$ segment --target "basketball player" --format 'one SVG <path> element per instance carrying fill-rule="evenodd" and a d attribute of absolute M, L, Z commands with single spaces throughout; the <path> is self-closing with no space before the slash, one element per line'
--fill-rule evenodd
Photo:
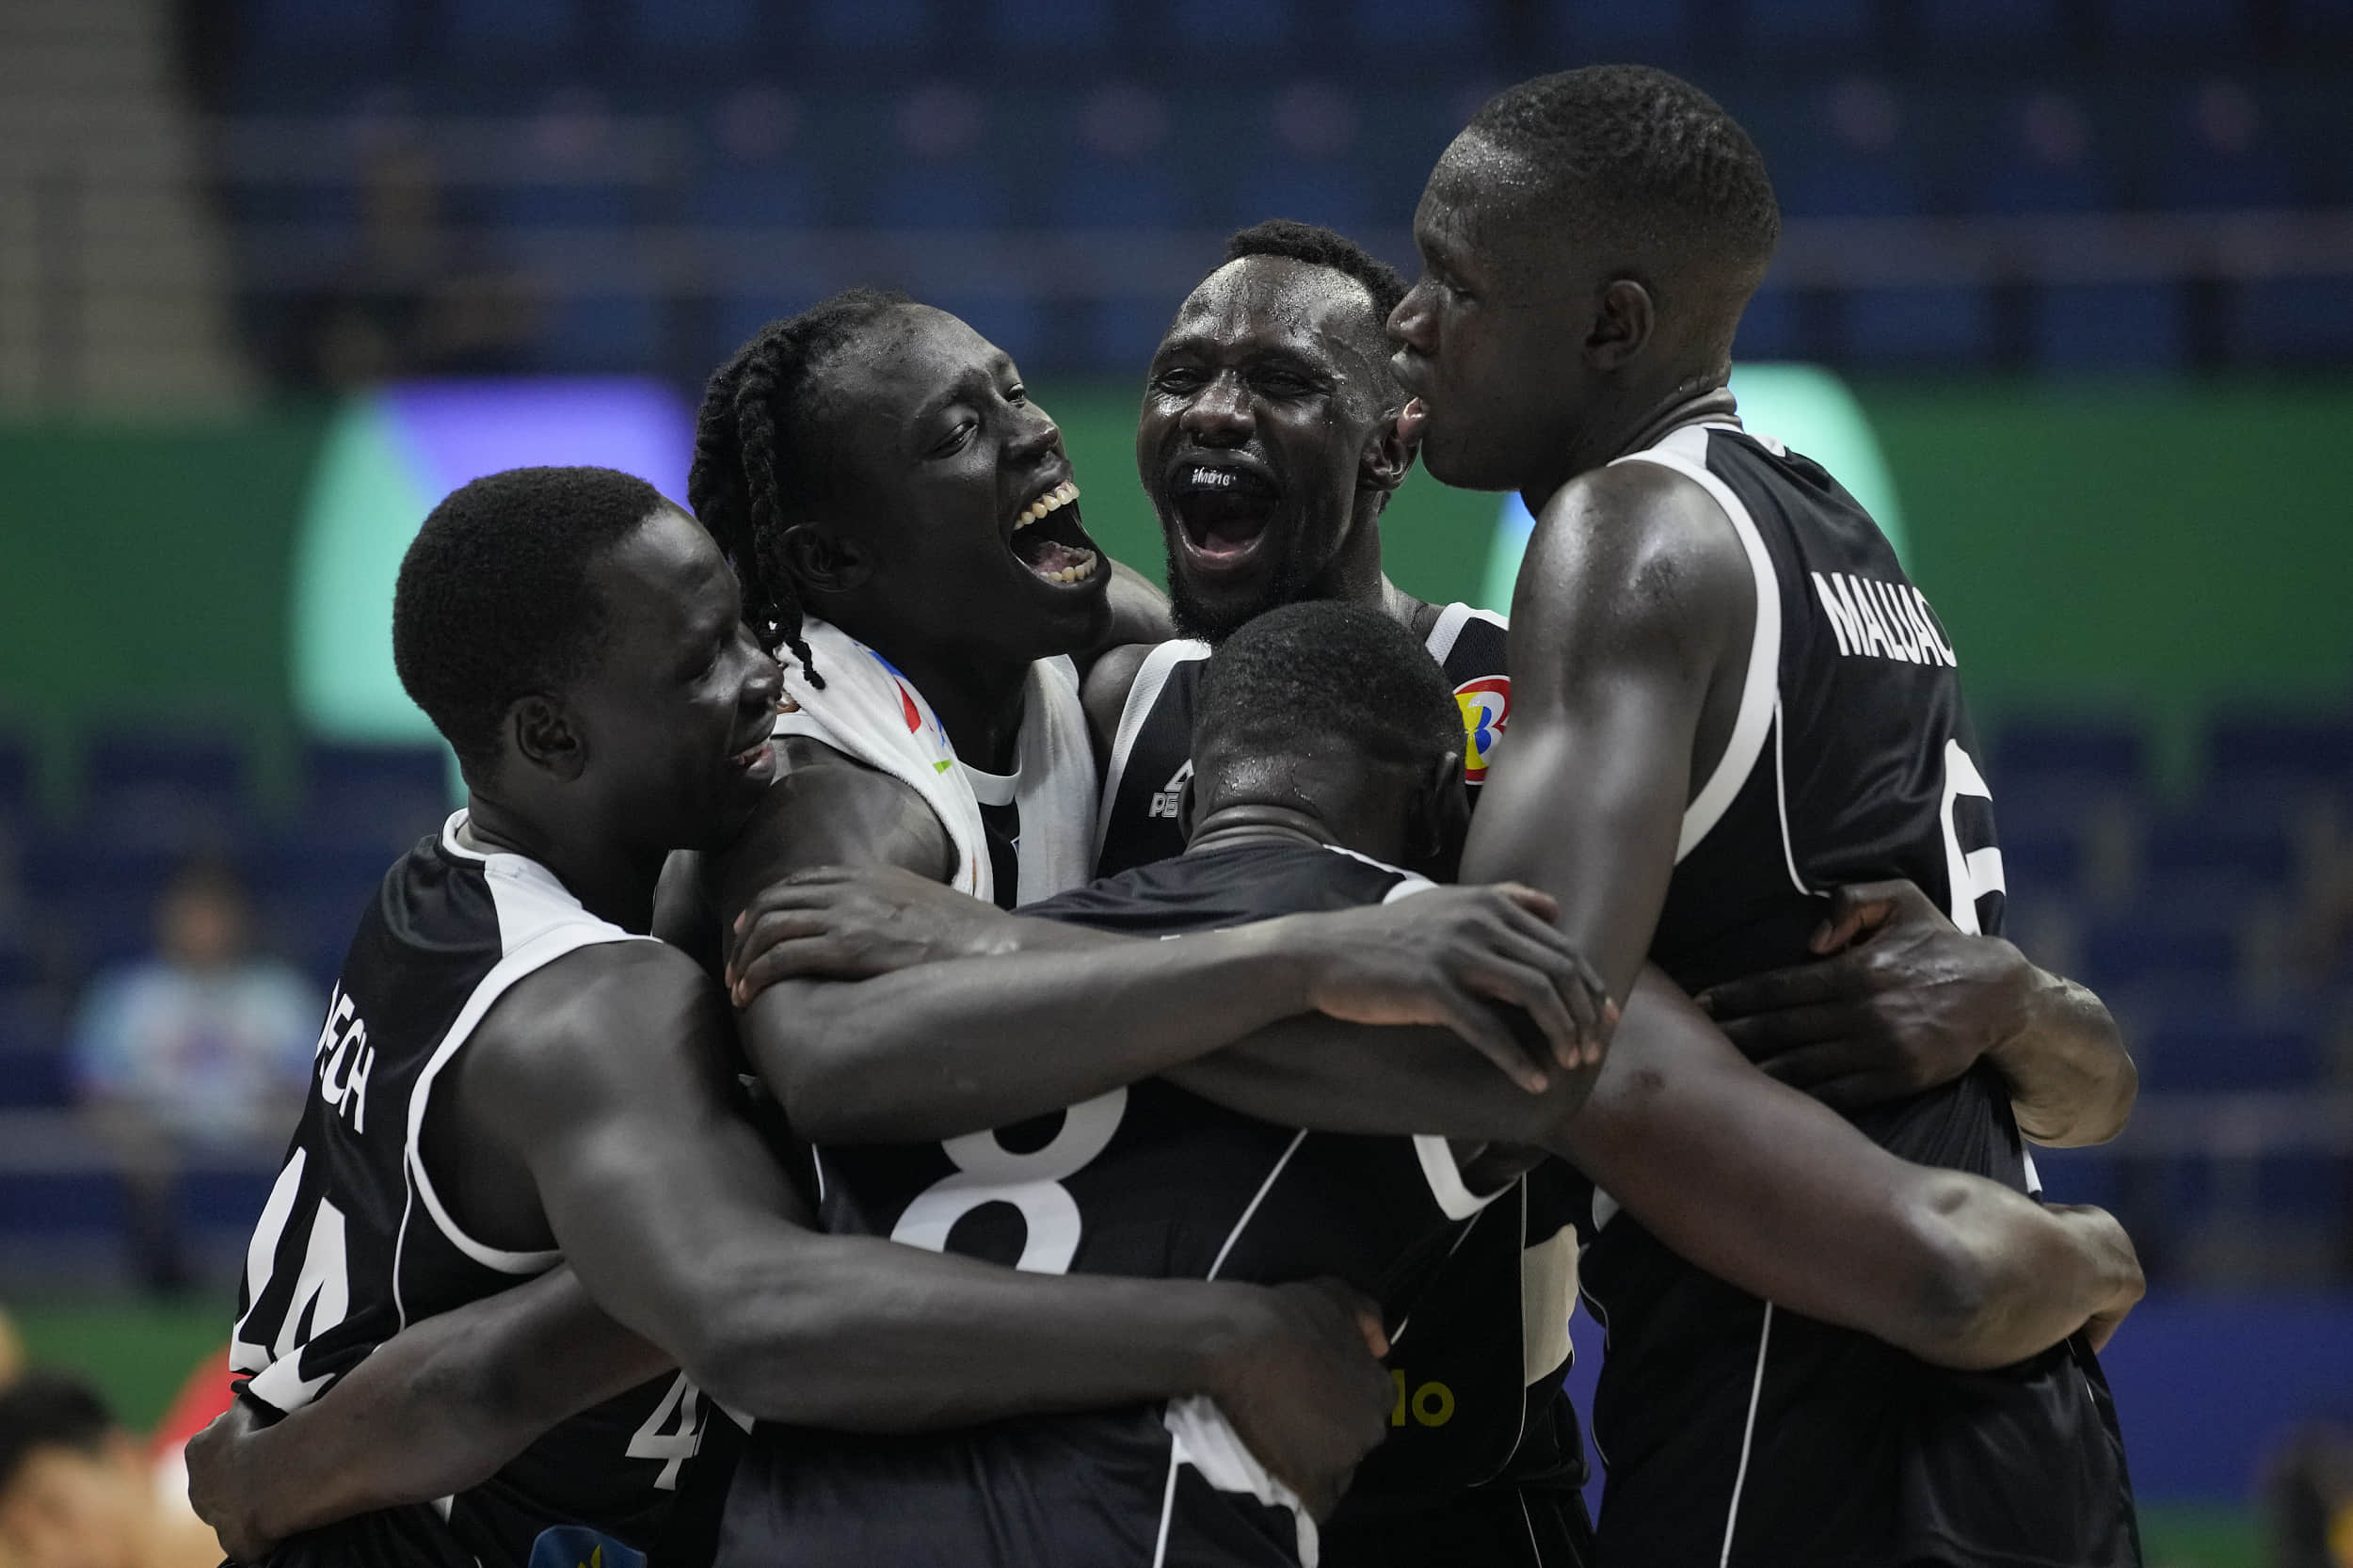
<path fill-rule="evenodd" d="M 1377 1434 L 1386 1391 L 1350 1298 L 1336 1288 L 1176 1289 L 1105 1280 L 1047 1280 L 807 1230 L 785 1174 L 743 1107 L 723 998 L 688 958 L 642 936 L 664 854 L 728 833 L 770 787 L 776 667 L 742 627 L 735 579 L 703 530 L 640 481 L 607 470 L 510 471 L 463 487 L 435 509 L 404 560 L 393 610 L 400 677 L 461 758 L 470 805 L 394 867 L 363 917 L 322 1030 L 314 1091 L 250 1246 L 232 1354 L 245 1399 L 273 1414 L 306 1406 L 408 1322 L 492 1295 L 561 1261 L 643 1341 L 597 1315 L 566 1309 L 564 1419 L 500 1456 L 496 1473 L 432 1505 L 372 1512 L 280 1549 L 286 1561 L 632 1564 L 690 1518 L 672 1518 L 712 1397 L 764 1416 L 905 1429 L 1208 1391 L 1275 1466 L 1327 1491 Z M 1258 984 L 1295 988 L 1296 968 L 1279 964 Z"/>
<path fill-rule="evenodd" d="M 956 902 L 987 929 L 979 958 L 914 966 L 852 985 L 793 980 L 760 997 L 776 1019 L 759 1046 L 763 1074 L 823 1144 L 830 1223 L 971 1249 L 1014 1248 L 1037 1267 L 1184 1268 L 1187 1216 L 1220 1224 L 1252 1195 L 1251 1169 L 1304 1216 L 1301 1232 L 1244 1227 L 1277 1266 L 1297 1266 L 1334 1234 L 1360 1238 L 1413 1214 L 1410 1192 L 1369 1177 L 1320 1186 L 1327 1140 L 1281 1128 L 1543 1144 L 1601 1170 L 1681 1246 L 1805 1304 L 1961 1365 L 1997 1365 L 2045 1344 L 2138 1294 L 2128 1242 L 2098 1211 L 2046 1212 L 1990 1181 L 1899 1163 L 1822 1107 L 1738 1070 L 1684 1072 L 1673 1086 L 1637 1085 L 1592 1125 L 1561 1085 L 1530 1095 L 1428 1032 L 1391 1028 L 1343 1042 L 1314 1023 L 1207 1054 L 1184 1048 L 1169 1017 L 1198 1000 L 1134 988 L 1115 972 L 1161 945 L 1103 936 L 1003 955 L 1017 928 L 1035 927 L 952 894 L 904 891 L 916 925 Z M 1428 752 L 1401 776 L 1459 799 L 1460 732 L 1444 721 L 1444 678 L 1408 632 L 1376 612 L 1315 602 L 1269 612 L 1239 632 L 1210 664 L 1188 806 L 1194 836 L 1190 853 L 1027 909 L 1138 936 L 1187 904 L 1212 927 L 1279 908 L 1254 903 L 1254 862 L 1221 857 L 1225 842 L 1295 836 L 1440 870 L 1450 857 L 1417 826 L 1448 814 L 1401 811 L 1395 731 L 1423 711 L 1444 735 L 1447 768 L 1432 777 Z M 794 1535 L 839 1543 L 845 1526 L 810 1520 L 842 1498 L 886 1497 L 945 1466 L 956 1473 L 1029 1473 L 1012 1459 L 906 1449 L 842 1464 L 773 1439 L 756 1447 L 730 1509 L 764 1557 Z M 1416 1425 L 1444 1425 L 1455 1385 L 1422 1375 L 1419 1290 L 1381 1293 L 1396 1335 L 1401 1429 L 1411 1390 Z M 1478 1534 L 1483 1514 L 1442 1508 L 1442 1494 L 1404 1521 L 1444 1560 L 1513 1560 L 1529 1544 Z M 1650 993 L 1618 1035 L 1714 1035 L 1689 1004 L 1650 982 Z M 1464 1187 L 1486 1191 L 1513 1169 L 1500 1149 L 1465 1167 Z M 1069 1119 L 997 1137 L 978 1128 L 1060 1106 Z M 1088 1464 L 1110 1464 L 1133 1445 L 1099 1432 L 1083 1444 Z M 1016 1203 L 1024 1222 L 990 1238 L 990 1197 Z M 887 1535 L 856 1536 L 857 1546 L 892 1560 L 907 1546 Z M 1500 1348 L 1515 1396 L 1521 1353 L 1516 1321 Z M 792 923 L 762 908 L 751 946 Z M 824 919 L 776 946 L 830 940 Z M 904 957 L 907 920 L 879 920 Z M 1022 1540 L 1000 1516 L 985 1535 Z M 1038 1496 L 1048 1483 L 1022 1480 L 1014 1496 Z M 1386 821 L 1361 801 L 1389 794 Z M 1266 1162 L 1295 1148 L 1299 1168 Z"/>
<path fill-rule="evenodd" d="M 1670 74 L 1609 66 L 1541 78 L 1506 90 L 1481 110 L 1433 171 L 1415 221 L 1424 272 L 1389 321 L 1425 461 L 1447 483 L 1523 492 L 1539 520 L 1514 595 L 1513 737 L 1491 771 L 1465 872 L 1523 878 L 1559 895 L 1568 932 L 1622 990 L 1649 960 L 1693 991 L 1804 960 L 1833 885 L 1902 875 L 1925 889 L 1963 931 L 1999 931 L 2003 890 L 1989 795 L 1974 758 L 1951 641 L 1867 516 L 1819 466 L 1740 427 L 1725 387 L 1735 328 L 1776 243 L 1778 212 L 1754 145 L 1712 101 Z M 1591 1166 L 1599 1231 L 1584 1257 L 1584 1287 L 1611 1329 L 1595 1432 L 1611 1464 L 1600 1546 L 1613 1564 L 2137 1562 L 2129 1484 L 2105 1385 L 2083 1336 L 1984 1373 L 1941 1369 L 1769 1289 L 1743 1292 L 1617 1206 L 1609 1177 Z M 2030 1188 L 2032 1176 L 2001 1074 L 1983 1063 L 1946 1085 L 1857 1113 L 1857 1125 L 1892 1152 Z M 1622 1035 L 1591 1109 L 1613 1102 L 1612 1082 L 1678 1071 L 1627 1033 Z"/>
<path fill-rule="evenodd" d="M 1273 604 L 1324 598 L 1384 611 L 1423 641 L 1452 684 L 1465 725 L 1465 776 L 1474 802 L 1510 716 L 1503 619 L 1468 606 L 1424 603 L 1382 573 L 1379 520 L 1415 455 L 1395 423 L 1405 397 L 1388 370 L 1385 320 L 1406 292 L 1395 270 L 1333 231 L 1273 220 L 1233 234 L 1225 260 L 1186 299 L 1154 358 L 1138 428 L 1138 469 L 1163 527 L 1170 593 L 1179 629 L 1194 640 L 1113 649 L 1096 664 L 1085 692 L 1106 770 L 1097 871 L 1106 875 L 1181 851 L 1179 813 L 1204 663 L 1216 640 Z M 1453 1391 L 1454 1410 L 1443 1426 L 1407 1425 L 1369 1459 L 1324 1539 L 1333 1562 L 1377 1562 L 1441 1552 L 1532 1553 L 1537 1561 L 1584 1560 L 1583 1457 L 1574 1415 L 1559 1389 L 1581 1194 L 1573 1172 L 1547 1166 L 1533 1172 L 1515 1202 L 1483 1211 L 1418 1315 L 1417 1365 Z M 1716 1015 L 1769 1070 L 1839 1105 L 1898 1098 L 1961 1075 L 1983 1056 L 1998 1062 L 2040 1140 L 2091 1143 L 2113 1135 L 2130 1104 L 2133 1073 L 2111 1017 L 2090 994 L 2032 968 L 2009 943 L 1963 935 L 1906 884 L 1839 890 L 1823 945 L 1870 934 L 1851 953 L 1718 989 Z M 1491 1351 L 1523 1314 L 1523 1276 L 1561 1283 L 1554 1304 L 1530 1308 L 1526 1365 L 1499 1368 Z M 1450 1486 L 1498 1475 L 1512 1485 L 1457 1496 Z"/>
<path fill-rule="evenodd" d="M 792 983 L 761 999 L 780 1017 L 758 1033 L 760 1068 L 817 1144 L 829 1229 L 874 1234 L 1039 1270 L 1270 1280 L 1330 1272 L 1378 1296 L 1393 1334 L 1468 1219 L 1517 1174 L 1481 1175 L 1475 1150 L 1436 1139 L 1317 1137 L 1231 1112 L 1152 1075 L 1200 1055 L 1204 1016 L 1233 1014 L 1229 997 L 1166 972 L 1163 955 L 1280 916 L 1447 896 L 1407 867 L 1449 873 L 1464 824 L 1459 718 L 1442 677 L 1413 638 L 1380 615 L 1315 603 L 1262 616 L 1225 646 L 1205 694 L 1194 835 L 1189 854 L 1024 907 L 1029 915 L 1180 942 L 1117 942 L 1082 952 L 997 956 L 923 967 L 855 984 Z M 1183 1405 L 1009 1425 L 939 1438 L 848 1443 L 834 1434 L 758 1429 L 739 1472 L 719 1561 L 733 1564 L 1275 1564 L 1317 1561 L 1312 1522 L 1297 1497 L 1229 1458 L 1221 1423 Z M 1368 932 L 1363 961 L 1373 968 L 1417 968 L 1404 947 L 1384 951 Z M 1563 1075 L 1544 1098 L 1567 1115 L 1589 1071 Z M 875 1141 L 869 1111 L 901 1128 L 915 1104 L 916 1141 Z M 1084 1038 L 1096 1050 L 1075 1072 L 1063 1041 Z M 990 1132 L 998 1113 L 1053 1119 Z M 1255 1021 L 1229 1015 L 1214 1032 L 1231 1039 Z"/>

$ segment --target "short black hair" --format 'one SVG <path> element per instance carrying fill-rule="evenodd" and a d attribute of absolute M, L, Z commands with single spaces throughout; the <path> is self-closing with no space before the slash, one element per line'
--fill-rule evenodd
<path fill-rule="evenodd" d="M 592 564 L 670 504 L 642 478 L 605 468 L 544 467 L 509 470 L 476 479 L 452 492 L 431 512 L 404 557 L 395 586 L 392 631 L 395 666 L 404 687 L 452 746 L 470 777 L 485 776 L 500 756 L 499 730 L 511 705 L 524 696 L 558 690 L 582 668 L 606 629 L 606 607 L 589 584 Z"/>
<path fill-rule="evenodd" d="M 1241 230 L 1228 237 L 1225 254 L 1226 263 L 1260 256 L 1283 257 L 1337 271 L 1362 285 L 1372 299 L 1375 326 L 1384 338 L 1382 353 L 1386 353 L 1385 323 L 1406 294 L 1406 283 L 1397 269 L 1377 258 L 1356 242 L 1330 228 L 1274 217 Z"/>
<path fill-rule="evenodd" d="M 1221 644 L 1203 679 L 1195 722 L 1194 751 L 1205 772 L 1225 760 L 1293 751 L 1303 739 L 1337 740 L 1369 761 L 1421 767 L 1465 744 L 1461 712 L 1443 672 L 1420 641 L 1385 614 L 1332 600 L 1310 600 L 1276 607 L 1252 619 Z"/>
<path fill-rule="evenodd" d="M 819 372 L 828 359 L 883 317 L 915 302 L 898 291 L 860 287 L 840 293 L 794 317 L 768 323 L 710 378 L 698 414 L 695 454 L 688 482 L 688 503 L 732 564 L 744 590 L 746 617 L 766 648 L 789 648 L 812 686 L 824 686 L 801 632 L 803 609 L 780 544 L 787 528 L 801 519 L 801 500 L 827 494 Z"/>
<path fill-rule="evenodd" d="M 36 1370 L 0 1390 L 0 1494 L 12 1486 L 27 1459 L 43 1448 L 69 1448 L 93 1455 L 101 1453 L 117 1425 L 104 1400 L 84 1381 L 59 1372 Z"/>
<path fill-rule="evenodd" d="M 1644 66 L 1607 64 L 1545 75 L 1505 88 L 1477 111 L 1466 130 L 1536 169 L 1554 200 L 1570 200 L 1610 238 L 1670 263 L 1710 262 L 1760 277 L 1779 238 L 1780 212 L 1760 153 L 1750 136 L 1725 110 L 1701 89 L 1666 72 Z"/>

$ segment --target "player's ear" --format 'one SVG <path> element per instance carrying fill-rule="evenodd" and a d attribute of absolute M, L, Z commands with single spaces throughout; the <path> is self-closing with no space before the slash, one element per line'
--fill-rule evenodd
<path fill-rule="evenodd" d="M 1470 822 L 1470 809 L 1464 776 L 1464 753 L 1451 749 L 1424 771 L 1414 795 L 1408 840 L 1419 869 L 1437 881 L 1455 881 Z"/>
<path fill-rule="evenodd" d="M 504 728 L 511 751 L 526 765 L 565 783 L 577 779 L 584 769 L 586 745 L 569 710 L 559 698 L 536 693 L 520 699 L 509 708 Z"/>
<path fill-rule="evenodd" d="M 1587 353 L 1598 370 L 1621 371 L 1641 354 L 1656 329 L 1656 305 L 1646 286 L 1634 280 L 1621 277 L 1606 284 L 1600 294 L 1586 344 Z"/>
<path fill-rule="evenodd" d="M 857 540 L 837 534 L 818 523 L 800 523 L 788 529 L 779 541 L 780 552 L 796 583 L 811 596 L 851 592 L 872 577 L 874 564 L 872 555 Z"/>
<path fill-rule="evenodd" d="M 1386 409 L 1368 438 L 1360 461 L 1359 488 L 1393 493 L 1407 478 L 1417 454 L 1418 439 L 1408 439 L 1400 432 L 1400 409 Z"/>

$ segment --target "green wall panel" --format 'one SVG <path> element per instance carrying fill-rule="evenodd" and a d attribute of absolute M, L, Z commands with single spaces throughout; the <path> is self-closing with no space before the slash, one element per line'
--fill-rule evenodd
<path fill-rule="evenodd" d="M 288 731 L 284 653 L 289 547 L 321 419 L 300 411 L 240 425 L 0 426 L 0 715 L 38 737 L 51 790 L 70 789 L 72 744 L 91 726 L 229 726 L 250 730 L 262 744 L 266 774 L 283 760 Z"/>

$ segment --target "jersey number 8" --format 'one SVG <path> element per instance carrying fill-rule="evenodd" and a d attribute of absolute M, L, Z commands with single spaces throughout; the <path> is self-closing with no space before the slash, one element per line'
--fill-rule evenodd
<path fill-rule="evenodd" d="M 1024 1154 L 1005 1149 L 993 1130 L 945 1140 L 940 1146 L 956 1170 L 915 1197 L 891 1231 L 891 1240 L 935 1251 L 945 1251 L 951 1229 L 966 1215 L 989 1203 L 1008 1203 L 1017 1209 L 1025 1222 L 1024 1245 L 1015 1267 L 1032 1272 L 1066 1273 L 1080 1243 L 1081 1221 L 1077 1202 L 1064 1182 L 1101 1154 L 1115 1135 L 1127 1106 L 1128 1091 L 1123 1087 L 1067 1108 L 1062 1128 L 1045 1146 Z"/>

